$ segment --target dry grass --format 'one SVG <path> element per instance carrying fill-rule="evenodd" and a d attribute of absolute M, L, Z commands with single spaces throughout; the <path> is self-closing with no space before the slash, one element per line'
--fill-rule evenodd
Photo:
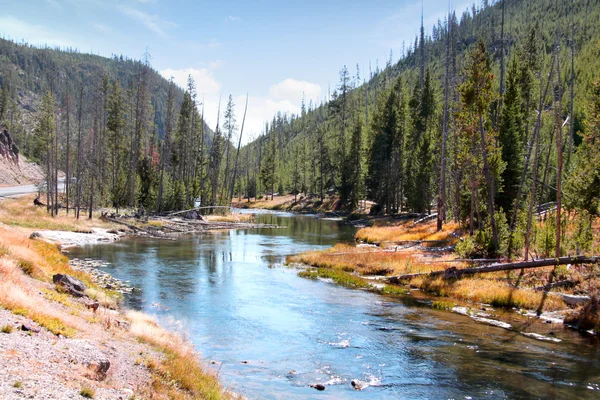
<path fill-rule="evenodd" d="M 151 344 L 164 353 L 163 360 L 150 360 L 146 363 L 155 376 L 152 398 L 190 398 L 217 399 L 228 398 L 221 387 L 217 377 L 201 365 L 197 354 L 191 345 L 179 336 L 162 329 L 152 317 L 136 311 L 128 311 L 127 316 L 131 324 L 130 332 L 142 341 Z"/>
<path fill-rule="evenodd" d="M 425 253 L 412 250 L 396 251 L 388 251 L 380 248 L 358 247 L 339 244 L 326 250 L 306 252 L 287 258 L 287 263 L 299 263 L 318 268 L 300 274 L 309 278 L 326 277 L 346 286 L 352 286 L 354 278 L 361 279 L 350 274 L 355 273 L 361 275 L 398 275 L 442 270 L 450 265 L 460 268 L 468 267 L 466 263 L 430 263 Z M 414 278 L 408 283 L 412 286 L 437 295 L 478 303 L 485 303 L 500 307 L 513 307 L 537 309 L 542 301 L 543 294 L 532 290 L 511 287 L 506 281 L 507 273 L 497 272 L 483 276 L 467 277 L 460 280 L 431 279 L 426 277 Z M 544 310 L 556 310 L 565 308 L 563 301 L 558 297 L 551 295 L 544 300 Z M 344 275 L 352 276 L 351 284 L 346 283 L 347 279 Z M 427 230 L 420 228 L 422 234 L 431 236 Z M 548 274 L 552 269 L 536 272 Z M 391 286 L 383 291 L 392 290 L 398 287 Z M 535 279 L 531 283 L 540 284 Z M 451 257 L 448 253 L 445 257 Z"/>
<path fill-rule="evenodd" d="M 459 225 L 454 223 L 445 224 L 442 231 L 436 233 L 436 221 L 414 225 L 412 221 L 399 222 L 392 225 L 366 227 L 359 230 L 355 236 L 357 240 L 369 243 L 402 242 L 403 241 L 419 241 L 423 240 L 434 241 L 448 241 L 453 244 L 456 239 L 451 234 L 459 230 Z"/>
<path fill-rule="evenodd" d="M 84 337 L 99 329 L 110 330 L 116 323 L 115 314 L 105 308 L 117 308 L 119 297 L 114 293 L 102 289 L 93 282 L 88 274 L 74 270 L 69 266 L 67 257 L 62 254 L 57 246 L 38 240 L 29 239 L 27 232 L 22 229 L 14 227 L 9 228 L 0 224 L 0 305 L 18 315 L 25 316 L 55 334 L 67 337 L 79 336 Z M 230 398 L 223 391 L 216 376 L 207 372 L 202 366 L 192 346 L 179 337 L 160 328 L 151 318 L 140 313 L 129 312 L 128 317 L 131 322 L 130 332 L 121 333 L 141 340 L 159 349 L 162 353 L 162 357 L 147 364 L 154 378 L 151 385 L 142 390 L 145 398 L 154 399 L 170 398 L 175 399 L 211 399 Z M 57 273 L 67 274 L 84 282 L 88 287 L 87 293 L 90 298 L 98 300 L 102 308 L 94 314 L 67 294 L 55 289 L 52 283 L 52 276 Z M 93 398 L 95 394 L 93 388 L 84 385 L 80 393 L 83 397 Z M 85 229 L 85 225 L 68 225 L 79 230 Z M 46 227 L 58 227 L 53 220 Z M 25 212 L 26 214 L 37 213 L 36 209 Z M 0 213 L 5 213 L 7 208 L 3 207 Z"/>
<path fill-rule="evenodd" d="M 349 272 L 356 272 L 362 275 L 395 275 L 409 273 L 425 272 L 443 268 L 442 264 L 428 264 L 421 261 L 416 257 L 407 252 L 401 251 L 396 252 L 392 251 L 383 250 L 379 248 L 357 247 L 342 244 L 338 244 L 331 248 L 321 251 L 315 251 L 302 253 L 298 255 L 291 256 L 287 258 L 287 263 L 298 263 L 307 264 L 316 267 L 338 269 Z"/>
<path fill-rule="evenodd" d="M 70 231 L 88 231 L 93 227 L 118 228 L 117 225 L 106 223 L 98 219 L 99 214 L 95 212 L 93 220 L 89 220 L 84 216 L 77 220 L 72 209 L 68 216 L 65 209 L 59 210 L 59 215 L 53 218 L 47 212 L 46 207 L 33 206 L 33 200 L 36 195 L 29 195 L 16 198 L 6 199 L 0 201 L 0 222 L 8 225 L 21 227 L 30 230 L 41 230 L 39 229 Z"/>
<path fill-rule="evenodd" d="M 70 337 L 76 336 L 77 332 L 85 329 L 84 322 L 75 315 L 74 311 L 81 311 L 82 306 L 78 303 L 73 301 L 71 297 L 52 288 L 52 275 L 59 273 L 71 275 L 82 281 L 88 286 L 91 293 L 101 294 L 106 298 L 104 303 L 116 304 L 117 299 L 98 288 L 88 275 L 80 271 L 75 271 L 69 266 L 67 257 L 60 252 L 57 246 L 42 241 L 29 239 L 25 234 L 17 230 L 0 226 L 0 246 L 6 250 L 0 260 L 0 305 L 16 313 L 26 316 L 55 334 Z M 60 303 L 64 308 L 58 308 L 52 303 Z"/>
<path fill-rule="evenodd" d="M 230 222 L 234 223 L 245 222 L 253 222 L 255 216 L 249 214 L 234 213 L 236 214 L 218 215 L 213 215 L 203 216 L 204 219 L 210 222 Z"/>
<path fill-rule="evenodd" d="M 542 303 L 543 297 L 543 293 L 531 290 L 515 288 L 508 285 L 504 282 L 492 279 L 474 278 L 464 278 L 460 280 L 447 280 L 440 278 L 432 279 L 424 277 L 417 277 L 410 280 L 410 285 L 440 296 L 449 297 L 472 302 L 490 304 L 496 307 L 513 307 L 531 309 L 537 309 Z M 549 311 L 559 310 L 565 308 L 564 302 L 557 296 L 550 293 L 543 302 L 543 309 Z"/>

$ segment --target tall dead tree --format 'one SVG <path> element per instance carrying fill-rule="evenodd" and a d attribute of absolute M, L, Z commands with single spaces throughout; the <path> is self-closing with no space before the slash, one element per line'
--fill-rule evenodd
<path fill-rule="evenodd" d="M 236 154 L 234 165 L 233 176 L 230 187 L 229 195 L 227 199 L 228 203 L 233 197 L 233 194 L 237 175 L 238 163 L 238 159 L 241 145 L 244 126 L 246 116 L 248 101 L 248 95 L 247 93 L 245 105 L 244 114 L 241 127 Z"/>
<path fill-rule="evenodd" d="M 65 186 L 66 208 L 66 213 L 68 216 L 69 212 L 70 178 L 70 120 L 70 94 L 69 90 L 68 81 L 65 81 L 65 87 L 66 125 L 66 175 Z"/>
<path fill-rule="evenodd" d="M 445 73 L 444 104 L 442 139 L 442 144 L 440 166 L 440 185 L 438 198 L 437 217 L 437 230 L 441 232 L 445 218 L 446 171 L 446 153 L 447 131 L 448 122 L 449 78 L 450 50 L 450 24 L 448 21 L 447 26 Z"/>
<path fill-rule="evenodd" d="M 164 180 L 165 170 L 170 161 L 171 153 L 171 145 L 172 123 L 174 100 L 174 85 L 173 78 L 170 78 L 169 87 L 167 95 L 165 125 L 165 134 L 162 142 L 160 158 L 160 171 L 158 192 L 157 199 L 157 205 L 156 212 L 162 212 L 162 206 L 164 187 Z"/>

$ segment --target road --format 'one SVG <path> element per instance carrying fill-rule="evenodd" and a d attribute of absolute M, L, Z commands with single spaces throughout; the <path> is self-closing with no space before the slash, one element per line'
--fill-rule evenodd
<path fill-rule="evenodd" d="M 34 184 L 30 184 L 28 185 L 20 185 L 16 186 L 0 187 L 0 197 L 14 197 L 38 192 L 38 186 Z M 65 180 L 63 179 L 59 179 L 59 190 L 64 192 Z"/>

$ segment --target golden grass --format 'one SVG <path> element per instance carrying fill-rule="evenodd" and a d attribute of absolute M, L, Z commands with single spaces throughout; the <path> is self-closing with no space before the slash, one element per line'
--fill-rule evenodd
<path fill-rule="evenodd" d="M 419 241 L 423 240 L 436 241 L 449 241 L 452 243 L 456 240 L 451 234 L 459 230 L 459 225 L 455 223 L 449 223 L 445 224 L 442 231 L 436 233 L 436 222 L 422 223 L 414 226 L 412 221 L 404 221 L 393 225 L 383 226 L 382 225 L 362 228 L 356 233 L 355 238 L 358 240 L 369 243 L 399 242 L 404 241 Z"/>
<path fill-rule="evenodd" d="M 155 376 L 151 398 L 183 398 L 222 399 L 228 397 L 224 392 L 216 376 L 202 366 L 196 353 L 190 343 L 186 342 L 182 337 L 162 329 L 152 317 L 136 311 L 128 311 L 126 315 L 131 324 L 130 332 L 140 340 L 154 346 L 164 354 L 164 358 L 160 360 L 149 360 L 147 364 Z"/>
<path fill-rule="evenodd" d="M 87 220 L 87 214 L 77 220 L 72 209 L 68 216 L 65 209 L 59 210 L 58 216 L 53 218 L 47 211 L 45 207 L 40 207 L 33 205 L 33 200 L 36 196 L 32 194 L 33 195 L 23 196 L 17 198 L 5 199 L 0 202 L 0 222 L 8 225 L 21 227 L 30 230 L 38 230 L 43 229 L 69 231 L 89 231 L 90 228 L 95 227 L 113 228 L 118 226 L 113 224 L 104 222 L 99 219 L 99 213 L 94 213 L 94 220 Z"/>
<path fill-rule="evenodd" d="M 537 309 L 542 303 L 543 293 L 531 290 L 515 288 L 511 287 L 504 282 L 492 279 L 472 278 L 464 278 L 460 280 L 446 280 L 442 278 L 431 279 L 426 277 L 417 277 L 410 280 L 410 285 L 443 297 L 449 297 L 472 302 L 490 304 L 497 307 L 513 307 L 531 309 Z M 543 305 L 543 309 L 549 311 L 559 310 L 565 308 L 564 302 L 557 296 L 550 294 L 545 299 Z"/>
<path fill-rule="evenodd" d="M 95 391 L 92 387 L 88 386 L 85 386 L 81 389 L 80 394 L 81 396 L 85 398 L 88 398 L 93 399 L 95 395 Z"/>
<path fill-rule="evenodd" d="M 387 251 L 380 248 L 360 247 L 339 244 L 331 248 L 324 250 L 307 252 L 288 257 L 286 263 L 299 263 L 309 265 L 318 269 L 301 272 L 301 276 L 312 278 L 319 277 L 328 277 L 341 284 L 348 286 L 344 281 L 343 274 L 359 279 L 350 273 L 362 275 L 398 275 L 442 270 L 450 266 L 444 263 L 429 263 L 426 258 L 420 257 L 424 254 L 414 251 Z M 515 307 L 533 309 L 537 309 L 542 301 L 543 293 L 521 288 L 513 288 L 504 281 L 507 275 L 505 272 L 495 272 L 484 276 L 466 277 L 457 281 L 446 280 L 441 278 L 431 279 L 423 276 L 412 279 L 409 285 L 440 296 L 454 298 L 477 303 L 485 303 L 500 307 Z M 565 305 L 559 297 L 550 294 L 544 301 L 544 310 L 564 309 Z M 467 267 L 466 263 L 452 263 L 451 265 L 460 268 Z M 395 285 L 380 291 L 395 290 Z M 551 269 L 537 272 L 548 274 Z"/>
<path fill-rule="evenodd" d="M 235 223 L 244 222 L 251 222 L 254 220 L 254 216 L 250 214 L 246 214 L 236 213 L 237 214 L 217 215 L 213 215 L 203 216 L 204 219 L 210 222 L 231 222 Z"/>
<path fill-rule="evenodd" d="M 342 244 L 338 244 L 333 247 L 326 250 L 307 252 L 292 256 L 287 257 L 287 263 L 298 263 L 307 264 L 316 267 L 338 269 L 351 272 L 356 272 L 362 275 L 395 275 L 407 273 L 426 272 L 443 268 L 442 264 L 427 264 L 420 261 L 417 257 L 413 257 L 410 253 L 402 251 L 396 252 L 383 250 L 379 248 L 358 247 Z"/>
<path fill-rule="evenodd" d="M 114 293 L 102 289 L 96 285 L 88 274 L 74 270 L 69 266 L 67 257 L 62 254 L 57 246 L 38 240 L 32 240 L 19 228 L 9 228 L 0 224 L 0 305 L 16 314 L 25 316 L 55 334 L 67 337 L 89 334 L 92 328 L 88 324 L 99 324 L 109 330 L 115 323 L 113 314 L 102 307 L 95 315 L 65 293 L 52 289 L 52 276 L 57 273 L 67 274 L 80 280 L 88 286 L 87 294 L 93 299 L 98 300 L 103 307 L 112 308 L 117 308 L 119 297 Z M 164 356 L 147 365 L 152 368 L 153 380 L 152 385 L 146 388 L 145 398 L 202 399 L 218 399 L 231 397 L 222 390 L 216 376 L 205 371 L 191 345 L 176 335 L 163 330 L 151 318 L 140 313 L 131 312 L 126 315 L 131 322 L 130 335 L 154 346 L 162 352 Z M 93 398 L 95 394 L 91 388 L 84 386 L 79 393 L 84 397 Z M 4 203 L 0 213 L 6 213 L 7 209 Z M 37 210 L 29 210 L 25 214 L 37 213 Z M 85 226 L 77 225 L 76 230 L 85 229 Z"/>
<path fill-rule="evenodd" d="M 117 300 L 104 292 L 92 281 L 90 276 L 83 272 L 74 270 L 69 266 L 67 257 L 59 251 L 58 246 L 38 240 L 29 239 L 26 235 L 15 230 L 0 226 L 0 246 L 7 249 L 4 256 L 0 258 L 0 305 L 17 314 L 24 315 L 55 334 L 73 338 L 84 327 L 83 322 L 74 315 L 71 311 L 80 311 L 82 306 L 72 300 L 70 296 L 52 289 L 37 281 L 51 283 L 53 275 L 59 273 L 71 275 L 84 282 L 92 293 L 101 293 L 108 299 L 103 302 L 114 304 Z M 59 303 L 68 309 L 64 310 L 53 307 L 51 302 Z"/>

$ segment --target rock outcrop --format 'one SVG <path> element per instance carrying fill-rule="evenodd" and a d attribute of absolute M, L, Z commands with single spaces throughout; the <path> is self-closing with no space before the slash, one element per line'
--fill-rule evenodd
<path fill-rule="evenodd" d="M 18 164 L 19 160 L 19 150 L 8 130 L 5 125 L 0 125 L 0 156 L 1 156 L 15 164 Z"/>

